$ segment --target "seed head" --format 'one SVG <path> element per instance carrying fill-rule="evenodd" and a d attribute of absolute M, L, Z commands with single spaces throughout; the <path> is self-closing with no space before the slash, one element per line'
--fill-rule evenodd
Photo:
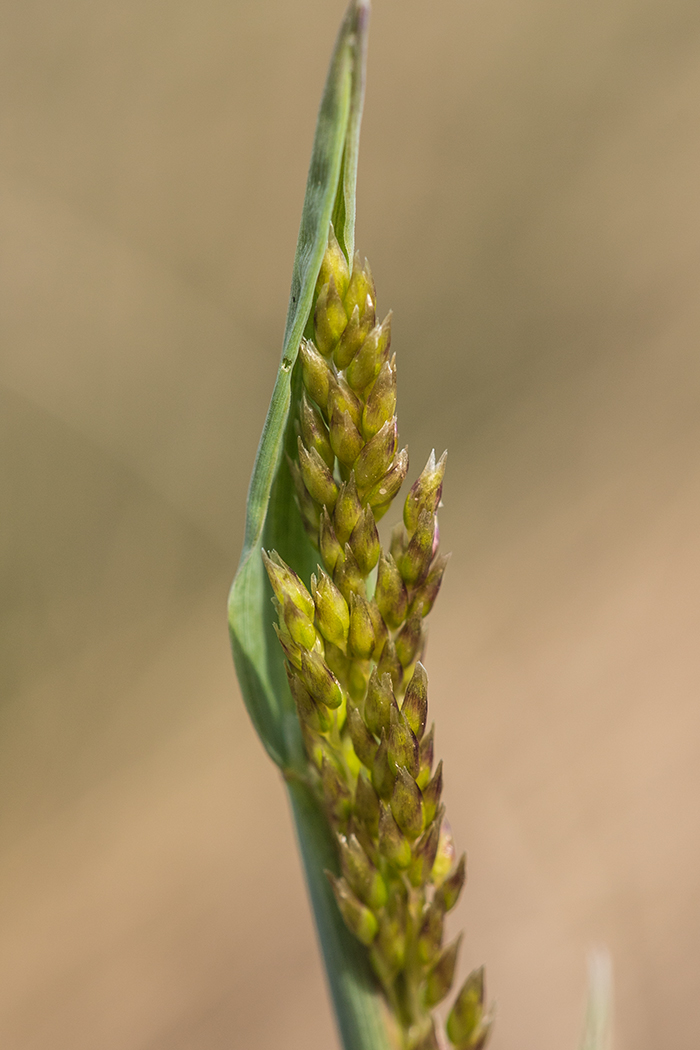
<path fill-rule="evenodd" d="M 299 353 L 303 390 L 295 410 L 296 454 L 287 459 L 302 522 L 323 563 L 310 580 L 310 591 L 274 551 L 264 555 L 278 617 L 277 632 L 287 660 L 287 674 L 309 763 L 309 781 L 315 785 L 336 841 L 341 876 L 328 875 L 347 928 L 369 949 L 369 959 L 390 1003 L 401 1004 L 396 1015 L 403 1050 L 438 1050 L 439 1038 L 430 1011 L 452 984 L 458 943 L 443 947 L 444 916 L 455 904 L 465 878 L 465 858 L 455 865 L 454 846 L 442 803 L 442 762 L 434 769 L 434 729 L 427 732 L 427 675 L 421 661 L 425 645 L 424 617 L 433 609 L 448 558 L 437 554 L 439 535 L 437 521 L 446 457 L 431 457 L 403 503 L 403 521 L 393 532 L 389 551 L 383 551 L 377 524 L 400 490 L 408 469 L 408 451 L 398 448 L 396 359 L 391 353 L 391 314 L 377 324 L 376 293 L 369 265 L 356 254 L 351 270 L 332 229 L 317 282 L 311 319 L 315 341 L 302 340 Z M 473 1011 L 474 980 L 459 996 L 448 1025 L 455 1050 L 480 1050 L 488 1032 L 488 1021 Z"/>

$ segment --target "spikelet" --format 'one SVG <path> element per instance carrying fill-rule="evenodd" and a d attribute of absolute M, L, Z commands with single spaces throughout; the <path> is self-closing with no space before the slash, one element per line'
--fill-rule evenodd
<path fill-rule="evenodd" d="M 340 877 L 327 873 L 346 925 L 366 948 L 401 1033 L 402 1050 L 436 1050 L 440 1045 L 432 1009 L 450 993 L 461 939 L 443 944 L 444 916 L 455 904 L 465 880 L 465 858 L 457 861 L 442 802 L 442 762 L 434 768 L 434 730 L 427 733 L 428 679 L 422 660 L 425 644 L 425 619 L 437 597 L 447 559 L 439 555 L 437 518 L 447 457 L 431 457 L 405 499 L 402 522 L 393 532 L 390 550 L 383 551 L 376 525 L 400 489 L 408 468 L 408 450 L 398 448 L 395 359 L 391 352 L 391 315 L 377 321 L 375 285 L 368 263 L 356 255 L 350 268 L 331 228 L 312 311 L 314 340 L 302 342 L 299 358 L 304 390 L 296 410 L 297 458 L 289 462 L 302 520 L 322 563 L 307 586 L 275 552 L 263 553 L 279 617 L 278 634 L 287 659 L 287 672 L 307 748 L 310 773 L 337 839 Z M 484 1007 L 482 970 L 469 976 L 449 1016 L 446 1034 L 457 1050 L 482 1050 L 492 1021 Z"/>

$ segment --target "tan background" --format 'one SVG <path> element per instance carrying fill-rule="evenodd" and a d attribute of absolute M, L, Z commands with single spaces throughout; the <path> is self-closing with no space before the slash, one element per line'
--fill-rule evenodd
<path fill-rule="evenodd" d="M 0 740 L 0 1046 L 10 1050 L 331 1050 L 336 1045 L 282 789 L 241 708 L 227 645 L 223 605 L 241 544 L 244 494 L 277 362 L 315 112 L 342 0 L 123 0 L 119 4 L 4 0 L 0 42 L 0 322 L 2 609 Z M 451 449 L 442 531 L 453 561 L 432 625 L 429 671 L 451 823 L 470 856 L 470 882 L 454 924 L 468 930 L 462 970 L 484 960 L 501 1012 L 492 1050 L 575 1050 L 589 948 L 605 942 L 615 958 L 618 1050 L 696 1050 L 700 1040 L 700 656 L 700 356 L 700 4 L 695 0 L 375 0 L 359 194 L 359 243 L 372 261 L 383 307 L 393 307 L 400 368 L 400 425 L 418 471 L 433 444 Z"/>

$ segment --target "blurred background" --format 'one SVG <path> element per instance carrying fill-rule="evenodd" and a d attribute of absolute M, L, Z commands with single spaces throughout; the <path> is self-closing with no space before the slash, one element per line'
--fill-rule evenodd
<path fill-rule="evenodd" d="M 245 491 L 277 366 L 316 109 L 344 0 L 125 0 L 4 3 L 0 69 L 0 477 L 2 569 L 0 663 L 0 1046 L 11 1050 L 305 1050 L 337 1047 L 282 786 L 250 727 L 233 677 L 224 607 L 242 541 Z M 375 0 L 359 182 L 358 241 L 376 275 L 381 309 L 394 308 L 401 428 L 416 476 L 433 446 L 450 449 L 441 537 L 454 557 L 432 621 L 428 665 L 450 819 L 458 842 L 469 850 L 470 880 L 451 928 L 467 928 L 461 973 L 484 961 L 500 1013 L 492 1050 L 574 1050 L 583 1012 L 587 952 L 605 943 L 615 962 L 617 1050 L 696 1050 L 700 1036 L 700 646 L 700 295 L 700 6 L 696 0 Z"/>

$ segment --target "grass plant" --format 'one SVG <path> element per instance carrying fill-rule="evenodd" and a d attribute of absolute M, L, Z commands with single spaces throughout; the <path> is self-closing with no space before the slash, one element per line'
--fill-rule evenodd
<path fill-rule="evenodd" d="M 443 923 L 465 882 L 465 859 L 457 858 L 442 799 L 442 762 L 435 762 L 435 727 L 428 728 L 428 675 L 423 663 L 424 621 L 436 600 L 447 559 L 439 553 L 437 516 L 447 457 L 432 454 L 407 496 L 387 550 L 380 541 L 377 523 L 392 507 L 409 469 L 407 449 L 399 449 L 396 410 L 396 358 L 391 346 L 391 314 L 380 320 L 373 273 L 355 248 L 355 190 L 369 14 L 368 0 L 352 0 L 340 30 L 321 103 L 300 227 L 281 362 L 250 483 L 244 549 L 231 592 L 229 614 L 234 660 L 245 701 L 261 740 L 285 778 L 344 1050 L 484 1050 L 491 1030 L 492 1013 L 485 1004 L 483 969 L 467 976 L 442 1027 L 433 1010 L 451 992 L 461 937 L 445 944 Z M 586 1049 L 603 1045 L 589 1022 Z"/>

